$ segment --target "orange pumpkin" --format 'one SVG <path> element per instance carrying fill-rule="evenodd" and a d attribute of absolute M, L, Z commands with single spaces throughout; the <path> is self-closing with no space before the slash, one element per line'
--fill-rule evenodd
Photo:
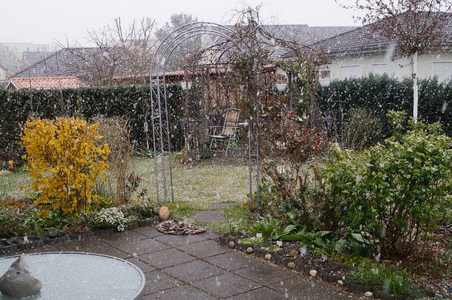
<path fill-rule="evenodd" d="M 162 206 L 160 209 L 159 214 L 159 218 L 162 220 L 167 220 L 169 217 L 169 210 L 166 206 Z"/>

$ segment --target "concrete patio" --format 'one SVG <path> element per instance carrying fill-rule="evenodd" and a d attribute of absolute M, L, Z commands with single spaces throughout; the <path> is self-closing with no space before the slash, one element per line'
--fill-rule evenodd
<path fill-rule="evenodd" d="M 348 293 L 338 287 L 323 283 L 319 279 L 302 276 L 295 272 L 282 269 L 276 266 L 256 259 L 218 244 L 216 240 L 218 234 L 211 232 L 195 235 L 169 235 L 158 232 L 153 225 L 123 232 L 90 237 L 82 240 L 73 240 L 59 244 L 47 245 L 26 252 L 78 251 L 105 254 L 128 260 L 143 271 L 146 278 L 145 295 L 143 299 L 153 300 L 158 299 L 179 300 L 194 299 L 200 300 L 215 299 L 258 299 L 262 300 L 283 299 L 358 299 L 358 297 Z"/>

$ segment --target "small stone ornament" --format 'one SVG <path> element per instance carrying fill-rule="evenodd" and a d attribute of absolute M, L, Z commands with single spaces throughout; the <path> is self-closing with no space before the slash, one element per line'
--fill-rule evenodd
<path fill-rule="evenodd" d="M 8 270 L 0 279 L 0 291 L 5 295 L 12 297 L 24 297 L 32 295 L 40 291 L 42 284 L 39 280 L 31 276 L 30 273 L 29 267 L 25 259 L 24 254 L 21 254 L 19 258 L 14 262 L 13 262 Z"/>

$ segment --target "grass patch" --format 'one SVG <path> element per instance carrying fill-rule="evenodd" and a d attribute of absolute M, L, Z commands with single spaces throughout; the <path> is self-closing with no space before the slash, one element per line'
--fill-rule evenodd
<path fill-rule="evenodd" d="M 174 219 L 183 221 L 192 222 L 194 221 L 194 212 L 201 209 L 200 208 L 200 207 L 192 203 L 180 202 L 176 202 L 178 203 L 168 203 L 167 206 L 170 212 L 170 219 Z"/>
<path fill-rule="evenodd" d="M 236 202 L 241 203 L 247 200 L 246 194 L 248 191 L 248 171 L 247 166 L 243 165 L 234 166 L 232 165 L 223 165 L 203 164 L 194 168 L 190 168 L 173 167 L 173 182 L 174 198 L 176 202 L 193 203 L 198 209 L 210 209 L 210 203 Z M 131 199 L 138 198 L 138 194 L 145 188 L 147 191 L 147 197 L 154 201 L 156 192 L 155 185 L 154 162 L 153 158 L 134 157 L 130 172 L 134 171 L 142 180 L 139 187 Z M 19 186 L 30 187 L 31 179 L 28 172 L 17 169 L 14 173 L 0 176 L 0 196 L 6 197 L 10 199 L 22 199 L 28 197 L 27 191 L 19 190 Z"/>
<path fill-rule="evenodd" d="M 223 165 L 203 164 L 193 168 L 173 167 L 172 171 L 173 175 L 173 183 L 174 199 L 176 202 L 193 203 L 205 210 L 210 208 L 210 203 L 236 202 L 241 203 L 247 200 L 246 194 L 249 188 L 247 166 L 243 165 L 236 166 L 230 165 Z M 148 195 L 151 196 L 155 195 L 155 184 L 154 163 L 153 159 L 147 158 L 134 158 L 134 172 L 143 179 L 140 184 L 140 188 L 144 188 L 148 190 Z"/>
<path fill-rule="evenodd" d="M 15 200 L 28 198 L 28 192 L 24 190 L 23 192 L 19 187 L 28 187 L 31 183 L 31 179 L 28 172 L 21 169 L 16 169 L 14 172 L 3 175 L 0 175 L 0 200 L 4 198 L 7 199 L 15 199 Z"/>
<path fill-rule="evenodd" d="M 216 231 L 223 233 L 227 232 L 231 232 L 233 234 L 239 231 L 245 230 L 251 225 L 251 221 L 249 211 L 241 205 L 232 205 L 219 209 L 224 212 L 225 217 L 230 221 L 228 222 L 216 222 L 207 224 L 207 223 L 201 225 Z"/>

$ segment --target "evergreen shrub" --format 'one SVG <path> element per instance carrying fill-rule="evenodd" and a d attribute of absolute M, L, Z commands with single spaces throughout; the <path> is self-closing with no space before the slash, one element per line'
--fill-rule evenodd
<path fill-rule="evenodd" d="M 380 119 L 383 126 L 380 142 L 391 135 L 391 128 L 385 115 L 390 110 L 400 111 L 404 110 L 411 113 L 413 110 L 413 83 L 412 79 L 404 79 L 400 81 L 387 75 L 381 76 L 371 75 L 367 77 L 332 81 L 329 86 L 318 88 L 318 97 L 322 112 L 326 116 L 335 116 L 337 122 L 345 121 L 349 118 L 352 111 L 358 109 L 365 109 L 371 112 Z M 425 124 L 431 124 L 439 122 L 443 125 L 443 130 L 448 136 L 452 136 L 452 83 L 445 85 L 440 83 L 434 78 L 419 80 L 419 96 L 418 119 Z"/>
<path fill-rule="evenodd" d="M 2 108 L 0 118 L 0 160 L 5 161 L 11 160 L 20 164 L 23 153 L 19 144 L 23 126 L 30 117 L 45 119 L 54 119 L 58 117 L 69 117 L 76 116 L 90 120 L 101 117 L 120 117 L 128 121 L 130 136 L 134 149 L 145 149 L 149 139 L 149 146 L 152 147 L 152 129 L 150 121 L 151 107 L 150 86 L 120 86 L 118 87 L 101 87 L 55 90 L 0 90 L 0 107 Z M 183 141 L 183 135 L 179 123 L 183 115 L 183 94 L 180 85 L 167 85 L 168 105 L 168 114 L 171 142 L 173 149 L 180 149 Z M 148 124 L 145 124 L 146 119 Z"/>

